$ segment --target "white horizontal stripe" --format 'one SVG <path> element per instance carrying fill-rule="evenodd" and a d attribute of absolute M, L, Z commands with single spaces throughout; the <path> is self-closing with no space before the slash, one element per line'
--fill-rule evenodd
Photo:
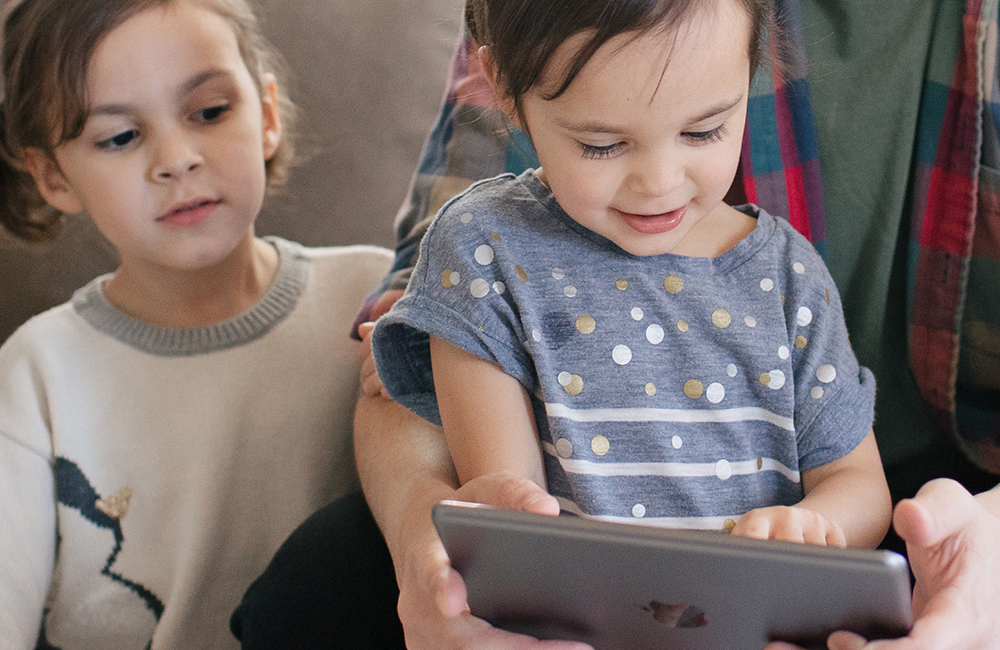
<path fill-rule="evenodd" d="M 561 509 L 577 515 L 581 518 L 619 523 L 651 526 L 656 527 L 680 529 L 715 530 L 719 531 L 723 530 L 726 520 L 737 521 L 740 515 L 724 516 L 696 517 L 631 517 L 597 516 L 586 514 L 574 502 L 558 496 Z"/>
<path fill-rule="evenodd" d="M 543 446 L 545 452 L 558 459 L 561 466 L 567 473 L 596 476 L 648 476 L 693 477 L 715 476 L 717 472 L 717 463 L 634 462 L 636 463 L 612 462 L 605 463 L 576 459 L 567 459 L 559 456 L 554 445 L 546 442 Z M 757 459 L 738 461 L 730 461 L 731 475 L 748 475 L 763 471 L 777 471 L 796 484 L 800 481 L 800 473 L 771 458 L 763 458 L 761 468 L 757 469 Z"/>
<path fill-rule="evenodd" d="M 546 413 L 550 418 L 564 418 L 579 422 L 682 422 L 687 423 L 764 421 L 794 433 L 794 420 L 758 407 L 742 407 L 726 409 L 668 409 L 646 408 L 608 408 L 574 409 L 558 403 L 545 403 Z"/>

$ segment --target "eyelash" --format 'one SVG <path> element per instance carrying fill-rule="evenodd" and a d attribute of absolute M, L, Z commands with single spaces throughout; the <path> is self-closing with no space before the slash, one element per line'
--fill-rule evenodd
<path fill-rule="evenodd" d="M 579 143 L 583 153 L 583 157 L 587 159 L 605 159 L 610 158 L 618 154 L 625 145 L 620 142 L 611 145 L 601 146 L 590 145 L 583 143 Z M 687 139 L 696 144 L 708 144 L 721 141 L 727 134 L 726 124 L 723 124 L 709 131 L 699 132 L 688 132 L 681 134 Z"/>
<path fill-rule="evenodd" d="M 99 141 L 95 144 L 99 149 L 111 151 L 117 151 L 123 149 L 133 142 L 139 135 L 138 129 L 129 129 L 104 140 Z M 198 122 L 205 124 L 211 124 L 217 122 L 227 113 L 233 108 L 230 104 L 221 104 L 196 111 L 193 115 Z M 117 140 L 127 136 L 127 140 L 123 142 Z"/>

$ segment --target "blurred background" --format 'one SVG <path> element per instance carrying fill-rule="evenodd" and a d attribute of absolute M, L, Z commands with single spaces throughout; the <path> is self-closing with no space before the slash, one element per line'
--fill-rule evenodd
<path fill-rule="evenodd" d="M 444 89 L 448 65 L 459 35 L 463 0 L 255 0 L 255 5 L 267 36 L 286 58 L 291 78 L 285 82 L 300 110 L 296 141 L 300 161 L 283 191 L 269 196 L 257 223 L 258 235 L 277 235 L 312 246 L 366 243 L 394 246 L 393 218 L 404 197 L 426 135 L 433 125 Z M 97 275 L 116 268 L 115 252 L 83 215 L 68 216 L 58 239 L 43 245 L 26 245 L 0 230 L 0 343 L 32 315 L 68 300 L 74 291 Z"/>

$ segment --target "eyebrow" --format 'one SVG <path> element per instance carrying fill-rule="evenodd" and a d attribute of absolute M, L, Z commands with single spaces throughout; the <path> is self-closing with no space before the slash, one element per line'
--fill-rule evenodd
<path fill-rule="evenodd" d="M 182 97 L 208 82 L 215 79 L 224 77 L 231 78 L 235 75 L 228 70 L 217 68 L 212 68 L 201 72 L 193 76 L 182 84 L 178 89 L 177 96 Z M 91 108 L 88 113 L 88 117 L 99 115 L 108 115 L 113 116 L 134 113 L 134 106 L 126 103 L 110 103 L 97 105 Z"/>
<path fill-rule="evenodd" d="M 622 134 L 626 129 L 617 125 L 594 121 L 577 123 L 565 121 L 558 116 L 555 120 L 559 126 L 574 132 L 602 134 Z M 735 100 L 718 104 L 708 109 L 694 118 L 686 121 L 690 124 L 696 124 L 726 112 L 730 110 L 742 101 L 744 97 L 741 93 Z"/>

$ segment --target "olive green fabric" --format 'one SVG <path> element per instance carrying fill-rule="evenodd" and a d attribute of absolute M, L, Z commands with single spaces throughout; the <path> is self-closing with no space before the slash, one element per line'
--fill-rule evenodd
<path fill-rule="evenodd" d="M 959 37 L 963 4 L 954 0 L 802 0 L 802 20 L 814 118 L 817 131 L 826 224 L 826 262 L 841 291 L 851 342 L 860 362 L 873 370 L 878 384 L 875 430 L 884 463 L 889 467 L 903 462 L 927 449 L 940 434 L 924 412 L 908 360 L 906 309 L 906 258 L 909 224 L 906 218 L 918 114 L 929 49 L 935 29 L 955 29 L 956 42 Z"/>

